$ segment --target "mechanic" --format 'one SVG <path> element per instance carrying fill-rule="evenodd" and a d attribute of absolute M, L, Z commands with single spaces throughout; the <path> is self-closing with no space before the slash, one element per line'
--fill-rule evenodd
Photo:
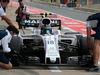
<path fill-rule="evenodd" d="M 90 56 L 91 54 L 94 58 L 94 62 L 93 65 L 86 71 L 99 71 L 98 63 L 99 57 L 99 53 L 100 39 L 100 13 L 95 13 L 97 14 L 90 15 L 87 20 L 87 26 L 86 24 L 87 30 L 87 39 L 88 49 L 90 53 Z M 96 32 L 94 36 L 94 47 L 93 45 L 94 50 L 92 52 L 91 43 L 91 29 L 95 31 Z"/>
<path fill-rule="evenodd" d="M 11 0 L 0 0 L 0 16 L 1 16 L 3 20 L 5 20 L 8 25 L 14 25 L 12 22 L 7 16 L 4 11 L 4 9 L 10 1 Z"/>
<path fill-rule="evenodd" d="M 9 26 L 4 30 L 0 30 L 0 67 L 7 69 L 11 69 L 12 68 L 12 64 L 11 63 L 6 57 L 4 54 L 4 53 L 8 53 L 12 51 L 11 50 L 9 47 L 9 44 L 11 40 L 12 36 L 14 36 L 14 34 L 19 34 L 19 32 L 17 28 L 15 26 L 11 25 Z"/>
<path fill-rule="evenodd" d="M 29 10 L 28 12 L 28 8 L 25 6 L 24 5 L 24 4 L 21 0 L 19 3 L 19 6 L 15 12 L 15 14 L 19 14 L 16 16 L 16 22 L 18 23 L 19 27 L 19 29 L 22 29 L 22 25 L 19 23 L 23 20 L 28 19 L 28 15 L 27 17 Z"/>

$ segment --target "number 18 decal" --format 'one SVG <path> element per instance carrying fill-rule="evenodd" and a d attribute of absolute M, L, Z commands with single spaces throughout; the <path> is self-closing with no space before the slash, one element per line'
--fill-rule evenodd
<path fill-rule="evenodd" d="M 49 42 L 48 40 L 48 44 L 54 44 L 54 41 L 50 40 Z"/>

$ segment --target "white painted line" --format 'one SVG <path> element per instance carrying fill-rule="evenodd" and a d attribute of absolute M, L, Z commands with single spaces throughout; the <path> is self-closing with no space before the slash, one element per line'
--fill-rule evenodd
<path fill-rule="evenodd" d="M 48 66 L 48 67 L 51 71 L 52 72 L 63 72 L 56 66 Z"/>

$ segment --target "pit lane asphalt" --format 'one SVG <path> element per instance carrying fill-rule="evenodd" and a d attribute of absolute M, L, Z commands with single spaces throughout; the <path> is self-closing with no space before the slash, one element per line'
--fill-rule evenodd
<path fill-rule="evenodd" d="M 84 70 L 88 68 L 86 68 L 74 66 L 73 67 L 69 66 L 20 66 L 18 67 L 12 67 L 14 68 L 10 70 L 6 70 L 2 69 L 0 71 L 0 75 L 100 75 L 100 72 L 96 73 L 91 72 L 87 72 Z M 15 10 L 18 8 L 13 5 L 13 8 L 10 7 L 10 4 L 7 9 L 7 13 L 8 17 L 12 20 L 14 24 L 17 24 L 15 20 L 16 16 L 15 14 Z M 4 22 L 6 21 L 0 21 L 0 30 L 3 29 L 5 29 L 8 25 Z M 25 31 L 29 33 L 31 32 L 27 30 L 26 30 Z M 22 32 L 22 30 L 19 31 Z"/>
<path fill-rule="evenodd" d="M 50 12 L 61 15 L 65 17 L 68 17 L 73 19 L 78 20 L 85 22 L 86 22 L 87 17 L 91 14 L 90 12 L 86 12 L 74 10 L 73 8 L 62 7 L 51 5 L 41 3 L 43 4 L 39 3 L 33 2 L 24 2 L 24 4 L 28 5 L 28 6 L 36 8 Z M 11 0 L 14 1 L 16 2 L 16 0 Z"/>

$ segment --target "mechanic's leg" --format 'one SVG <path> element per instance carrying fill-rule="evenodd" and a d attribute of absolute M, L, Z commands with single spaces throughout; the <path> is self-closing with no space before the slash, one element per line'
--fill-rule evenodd
<path fill-rule="evenodd" d="M 21 22 L 18 22 L 19 28 L 20 29 L 22 29 L 22 27 L 20 23 Z"/>
<path fill-rule="evenodd" d="M 8 64 L 7 64 L 0 62 L 0 67 L 7 69 L 11 69 L 12 67 L 12 65 L 10 61 Z"/>
<path fill-rule="evenodd" d="M 94 66 L 98 66 L 99 54 L 99 50 L 100 40 L 95 39 L 94 42 Z"/>
<path fill-rule="evenodd" d="M 99 56 L 99 52 L 100 40 L 95 39 L 94 42 L 94 54 L 93 52 L 94 58 L 94 65 L 93 65 L 86 71 L 94 72 L 98 72 L 99 70 L 98 64 Z"/>

